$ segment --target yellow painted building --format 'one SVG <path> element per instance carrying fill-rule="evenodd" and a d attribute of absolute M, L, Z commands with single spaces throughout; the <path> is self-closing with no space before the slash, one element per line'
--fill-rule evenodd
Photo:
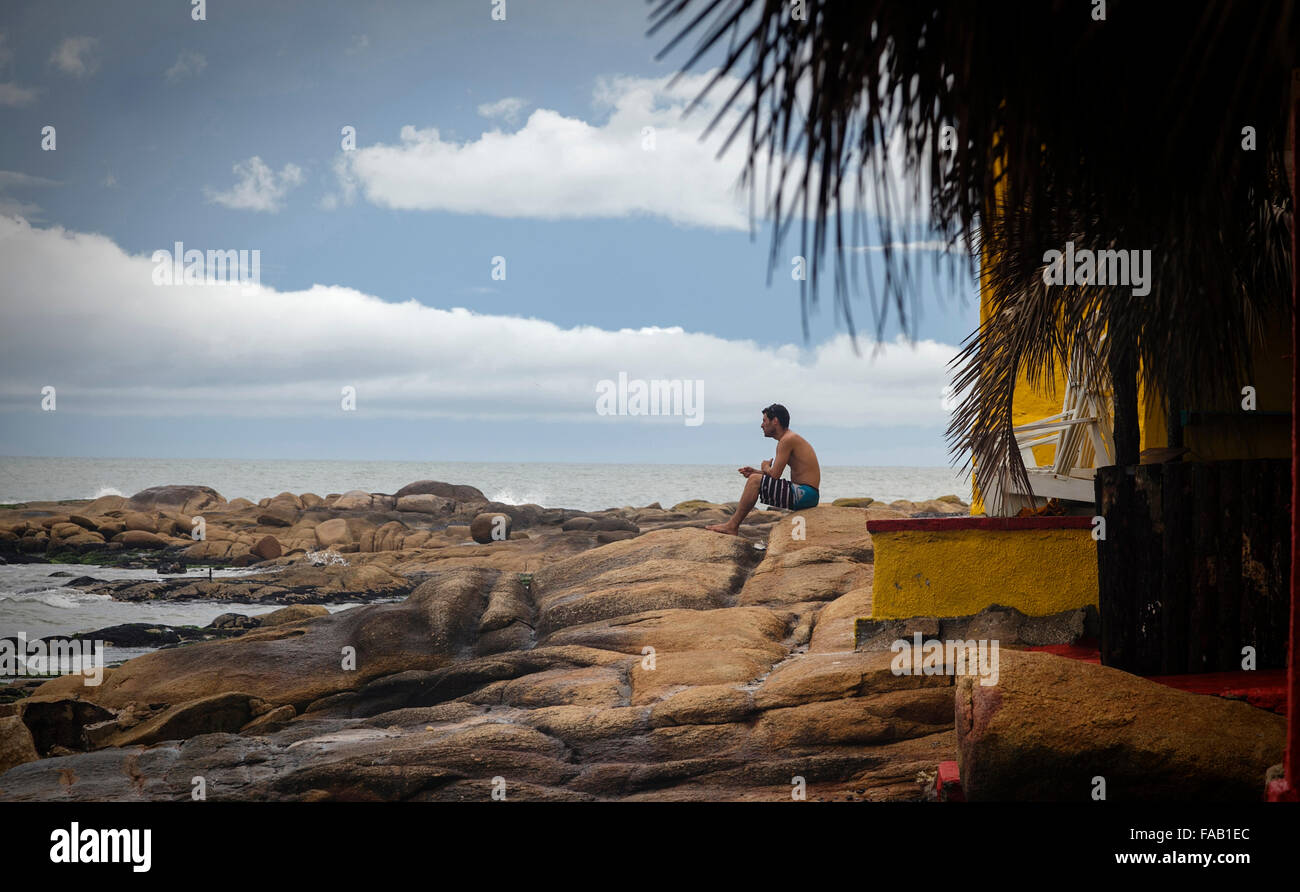
<path fill-rule="evenodd" d="M 1027 518 L 949 518 L 869 521 L 868 525 L 875 551 L 872 619 L 898 619 L 919 616 L 971 616 L 994 604 L 1013 608 L 1032 616 L 1043 616 L 1097 604 L 1096 551 L 1090 519 L 1081 517 Z"/>

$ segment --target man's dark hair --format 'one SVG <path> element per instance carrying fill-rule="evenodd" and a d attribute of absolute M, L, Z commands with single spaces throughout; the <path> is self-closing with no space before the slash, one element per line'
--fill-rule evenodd
<path fill-rule="evenodd" d="M 780 423 L 783 429 L 789 429 L 790 418 L 788 410 L 781 404 L 773 404 L 762 410 L 765 416 L 776 420 Z"/>

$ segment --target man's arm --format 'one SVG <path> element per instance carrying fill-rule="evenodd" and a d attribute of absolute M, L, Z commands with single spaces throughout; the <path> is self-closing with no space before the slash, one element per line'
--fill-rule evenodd
<path fill-rule="evenodd" d="M 776 479 L 780 478 L 788 462 L 792 449 L 791 445 L 788 440 L 782 439 L 778 443 L 774 460 L 770 462 L 763 461 L 763 472 Z"/>

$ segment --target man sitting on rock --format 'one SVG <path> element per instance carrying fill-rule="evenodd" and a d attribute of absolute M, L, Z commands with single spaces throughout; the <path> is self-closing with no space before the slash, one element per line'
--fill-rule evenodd
<path fill-rule="evenodd" d="M 816 453 L 806 439 L 789 429 L 789 412 L 783 405 L 773 404 L 763 410 L 762 428 L 764 435 L 778 441 L 774 460 L 764 460 L 759 470 L 748 466 L 738 469 L 746 481 L 737 510 L 727 522 L 708 526 L 707 530 L 734 535 L 738 534 L 739 526 L 758 500 L 771 507 L 792 510 L 800 510 L 817 506 L 819 498 L 820 469 Z M 788 463 L 791 473 L 791 480 L 782 479 L 782 474 Z"/>

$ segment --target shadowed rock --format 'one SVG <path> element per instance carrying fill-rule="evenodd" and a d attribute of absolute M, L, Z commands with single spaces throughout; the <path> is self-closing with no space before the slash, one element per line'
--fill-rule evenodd
<path fill-rule="evenodd" d="M 970 675 L 958 678 L 956 712 L 962 786 L 969 800 L 1091 800 L 1098 776 L 1105 779 L 1106 800 L 1260 800 L 1265 771 L 1280 759 L 1285 743 L 1285 718 L 1240 702 L 1184 692 L 1110 668 L 1044 654 L 1003 649 L 1000 653 L 999 683 L 986 686 Z"/>

